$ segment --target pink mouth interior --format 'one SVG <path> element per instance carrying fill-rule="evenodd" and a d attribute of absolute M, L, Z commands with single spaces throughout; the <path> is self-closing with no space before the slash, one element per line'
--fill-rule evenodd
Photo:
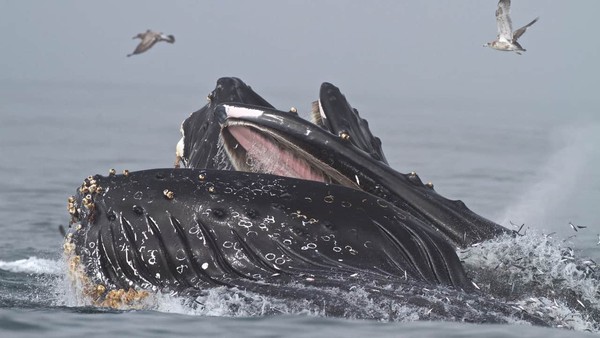
<path fill-rule="evenodd" d="M 324 175 L 320 172 L 314 169 L 304 160 L 296 156 L 289 151 L 282 148 L 248 126 L 227 126 L 229 132 L 246 151 L 247 158 L 246 161 L 247 166 L 250 167 L 252 172 L 260 172 L 273 174 L 281 176 L 291 177 L 322 182 L 326 182 Z"/>

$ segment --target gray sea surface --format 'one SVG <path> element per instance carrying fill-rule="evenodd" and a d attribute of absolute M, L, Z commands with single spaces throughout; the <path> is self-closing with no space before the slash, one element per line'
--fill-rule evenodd
<path fill-rule="evenodd" d="M 188 336 L 307 337 L 311 336 L 360 337 L 367 335 L 402 337 L 482 337 L 563 337 L 567 329 L 535 327 L 521 324 L 492 325 L 433 321 L 412 321 L 410 317 L 394 322 L 330 318 L 325 314 L 297 312 L 279 316 L 263 316 L 259 314 L 196 311 L 168 298 L 152 310 L 114 311 L 80 306 L 65 285 L 66 268 L 61 256 L 63 242 L 57 227 L 68 223 L 66 200 L 86 176 L 97 173 L 106 174 L 110 168 L 134 170 L 172 166 L 181 122 L 192 112 L 205 104 L 205 95 L 214 87 L 148 85 L 2 80 L 0 87 L 0 230 L 0 333 L 3 337 L 22 336 L 68 337 L 73 336 Z M 471 209 L 510 228 L 524 224 L 529 233 L 549 234 L 559 242 L 564 241 L 575 250 L 577 257 L 600 261 L 599 225 L 600 177 L 596 174 L 600 163 L 600 117 L 592 109 L 573 111 L 568 105 L 522 102 L 517 110 L 507 110 L 489 101 L 435 98 L 382 97 L 375 87 L 366 88 L 360 93 L 346 96 L 383 142 L 383 147 L 391 166 L 402 172 L 416 171 L 424 181 L 432 181 L 437 191 L 450 198 L 463 200 Z M 277 107 L 285 109 L 295 105 L 301 113 L 308 111 L 311 102 L 297 102 L 297 96 L 317 97 L 319 81 L 312 87 L 284 93 L 276 88 L 252 87 Z M 579 333 L 567 332 L 571 336 L 585 336 L 585 319 L 580 318 Z M 576 232 L 569 226 L 569 222 L 585 227 Z M 343 91 L 345 83 L 336 83 Z"/>

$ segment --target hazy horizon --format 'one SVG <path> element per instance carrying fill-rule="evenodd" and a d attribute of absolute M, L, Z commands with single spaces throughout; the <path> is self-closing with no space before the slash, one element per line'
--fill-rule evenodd
<path fill-rule="evenodd" d="M 44 81 L 70 83 L 98 83 L 117 86 L 137 84 L 179 86 L 197 90 L 202 95 L 212 89 L 217 78 L 224 76 L 238 76 L 264 94 L 293 96 L 301 102 L 309 102 L 316 96 L 320 82 L 328 81 L 340 86 L 349 97 L 360 99 L 363 92 L 370 97 L 380 97 L 391 105 L 394 99 L 477 100 L 503 100 L 510 111 L 512 102 L 544 105 L 559 103 L 579 109 L 596 105 L 600 100 L 596 92 L 599 70 L 597 64 L 600 48 L 595 35 L 596 14 L 600 8 L 600 2 L 590 0 L 573 2 L 540 0 L 512 1 L 513 28 L 518 28 L 539 15 L 540 20 L 519 40 L 528 51 L 522 56 L 481 47 L 496 36 L 495 16 L 497 0 L 444 2 L 379 1 L 367 3 L 340 1 L 272 1 L 238 2 L 234 1 L 172 2 L 148 1 L 91 3 L 78 1 L 30 2 L 0 0 L 0 27 L 5 31 L 0 76 L 2 82 Z M 139 40 L 131 40 L 134 35 L 149 28 L 176 36 L 176 44 L 159 44 L 146 53 L 127 58 Z"/>

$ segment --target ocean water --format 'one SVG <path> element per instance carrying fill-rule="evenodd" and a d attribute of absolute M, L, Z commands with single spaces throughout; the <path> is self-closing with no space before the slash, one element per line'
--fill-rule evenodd
<path fill-rule="evenodd" d="M 106 174 L 110 168 L 134 170 L 172 166 L 180 123 L 193 111 L 205 104 L 205 95 L 215 85 L 162 86 L 89 83 L 15 82 L 0 81 L 0 230 L 0 335 L 5 336 L 82 336 L 131 335 L 157 336 L 180 335 L 221 336 L 242 335 L 252 337 L 363 336 L 367 334 L 386 336 L 513 337 L 563 337 L 570 328 L 570 336 L 584 336 L 599 329 L 589 309 L 531 296 L 524 289 L 516 301 L 530 311 L 555 311 L 552 329 L 517 323 L 498 325 L 415 320 L 422 317 L 408 309 L 402 318 L 378 319 L 332 318 L 323 313 L 295 308 L 281 315 L 263 315 L 259 306 L 238 304 L 235 312 L 225 305 L 237 302 L 214 294 L 200 309 L 167 295 L 156 300 L 154 307 L 148 310 L 118 311 L 83 306 L 66 283 L 66 268 L 62 258 L 62 239 L 57 227 L 68 223 L 66 200 L 86 176 L 98 173 Z M 402 172 L 416 171 L 424 181 L 433 181 L 436 190 L 447 197 L 462 200 L 474 211 L 516 230 L 523 224 L 524 237 L 489 242 L 460 253 L 472 274 L 509 260 L 537 269 L 550 280 L 560 278 L 589 306 L 599 310 L 599 281 L 594 278 L 585 278 L 574 273 L 569 261 L 600 261 L 600 210 L 600 178 L 596 173 L 600 163 L 600 119 L 592 110 L 574 111 L 567 105 L 520 101 L 518 108 L 508 111 L 492 102 L 381 97 L 375 92 L 347 98 L 370 123 L 373 132 L 381 138 L 390 165 Z M 310 102 L 297 102 L 298 97 L 317 97 L 319 82 L 312 88 L 300 88 L 294 93 L 281 92 L 273 88 L 255 89 L 278 108 L 285 109 L 294 104 L 301 112 L 309 110 Z M 507 269 L 505 278 L 526 284 L 526 274 Z M 576 232 L 568 223 L 578 226 Z"/>

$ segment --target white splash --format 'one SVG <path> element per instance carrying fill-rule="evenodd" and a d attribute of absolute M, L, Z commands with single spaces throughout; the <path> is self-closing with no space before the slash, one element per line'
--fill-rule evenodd
<path fill-rule="evenodd" d="M 14 261 L 6 261 L 0 260 L 0 269 L 3 270 L 15 273 L 42 274 L 54 275 L 58 275 L 62 273 L 62 266 L 58 260 L 45 259 L 36 257 L 30 257 L 26 259 L 22 259 Z"/>
<path fill-rule="evenodd" d="M 567 243 L 529 229 L 527 235 L 514 237 L 506 236 L 484 242 L 477 246 L 458 252 L 470 276 L 487 292 L 500 299 L 505 298 L 512 299 L 520 310 L 538 315 L 554 326 L 569 328 L 581 331 L 588 330 L 596 332 L 599 324 L 591 317 L 600 306 L 598 295 L 600 291 L 600 282 L 594 272 L 596 262 L 577 257 L 578 253 L 570 248 Z M 570 298 L 571 304 L 565 302 Z"/>

